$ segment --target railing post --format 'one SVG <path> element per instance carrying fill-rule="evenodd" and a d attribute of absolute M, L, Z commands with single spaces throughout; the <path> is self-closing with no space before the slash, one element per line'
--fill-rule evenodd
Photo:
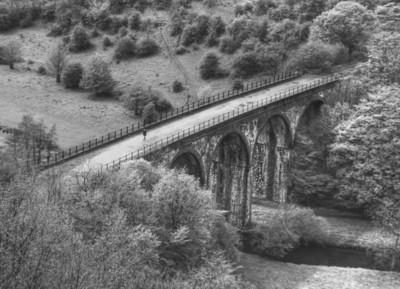
<path fill-rule="evenodd" d="M 91 147 L 91 141 L 89 139 L 89 141 L 88 145 L 90 150 Z"/>

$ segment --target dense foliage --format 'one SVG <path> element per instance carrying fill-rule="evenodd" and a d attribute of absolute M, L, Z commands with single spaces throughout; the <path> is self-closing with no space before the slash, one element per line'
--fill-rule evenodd
<path fill-rule="evenodd" d="M 88 170 L 78 171 L 68 178 L 75 180 L 67 186 L 63 175 L 50 171 L 40 180 L 22 173 L 14 182 L 0 190 L 0 233 L 1 270 L 0 285 L 6 288 L 16 288 L 36 286 L 43 288 L 69 288 L 74 285 L 83 288 L 250 288 L 235 276 L 229 257 L 236 257 L 231 252 L 236 232 L 228 228 L 222 217 L 214 209 L 210 192 L 202 190 L 192 177 L 176 172 L 152 168 L 147 162 L 137 161 L 114 173 L 98 173 Z"/>

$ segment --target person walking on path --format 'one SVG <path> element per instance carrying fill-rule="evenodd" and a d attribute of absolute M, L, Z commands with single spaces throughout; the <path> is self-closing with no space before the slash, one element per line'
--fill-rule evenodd
<path fill-rule="evenodd" d="M 144 139 L 142 140 L 146 140 L 146 137 L 147 133 L 146 129 L 143 129 L 143 135 Z"/>

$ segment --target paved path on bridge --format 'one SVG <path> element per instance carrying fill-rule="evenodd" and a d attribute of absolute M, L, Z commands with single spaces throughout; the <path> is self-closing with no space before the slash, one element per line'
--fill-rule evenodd
<path fill-rule="evenodd" d="M 95 151 L 85 156 L 77 158 L 78 160 L 83 158 L 87 161 L 84 164 L 96 169 L 119 158 L 136 151 L 155 142 L 204 122 L 208 120 L 246 105 L 268 98 L 272 97 L 277 94 L 304 85 L 323 77 L 312 75 L 303 75 L 302 77 L 283 83 L 249 95 L 232 99 L 228 101 L 217 104 L 189 115 L 184 116 L 147 130 L 147 139 L 145 142 L 141 134 L 134 135 L 123 140 L 117 142 L 106 147 Z M 76 164 L 75 160 L 73 163 Z"/>

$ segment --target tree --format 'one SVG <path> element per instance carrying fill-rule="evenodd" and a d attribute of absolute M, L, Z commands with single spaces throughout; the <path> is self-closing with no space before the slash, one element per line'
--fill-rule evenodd
<path fill-rule="evenodd" d="M 399 246 L 400 230 L 400 178 L 400 158 L 399 154 L 400 146 L 400 100 L 399 96 L 400 92 L 399 87 L 388 87 L 383 89 L 369 100 L 362 103 L 358 106 L 356 111 L 348 120 L 337 127 L 335 141 L 330 150 L 330 166 L 336 169 L 336 175 L 340 182 L 338 197 L 349 206 L 362 206 L 367 214 L 397 235 L 396 246 Z M 399 247 L 396 252 L 399 253 Z"/>
<path fill-rule="evenodd" d="M 78 88 L 83 74 L 83 68 L 81 64 L 79 63 L 72 63 L 68 65 L 67 65 L 64 70 L 62 76 L 62 81 L 66 88 Z"/>
<path fill-rule="evenodd" d="M 103 60 L 99 57 L 94 56 L 89 62 L 87 66 L 84 70 L 83 75 L 81 82 L 81 86 L 85 89 L 91 90 L 96 96 L 110 94 L 115 84 L 109 69 L 109 65 Z"/>
<path fill-rule="evenodd" d="M 323 13 L 315 19 L 310 31 L 310 40 L 316 40 L 334 44 L 335 43 L 340 43 L 349 49 L 350 56 L 355 51 L 364 47 L 368 38 L 368 33 L 373 27 L 375 20 L 373 14 L 361 5 L 357 3 L 349 1 L 343 1 L 339 3 L 332 9 Z"/>
<path fill-rule="evenodd" d="M 325 7 L 325 0 L 303 0 L 296 6 L 297 10 L 300 15 L 300 19 L 303 21 L 311 21 L 318 16 L 324 11 Z"/>
<path fill-rule="evenodd" d="M 71 42 L 70 46 L 70 50 L 77 52 L 85 50 L 91 47 L 91 43 L 90 42 L 89 37 L 85 30 L 82 26 L 78 25 L 79 26 L 75 26 L 74 30 L 72 32 Z"/>
<path fill-rule="evenodd" d="M 21 49 L 20 44 L 16 41 L 9 41 L 5 46 L 3 50 L 3 57 L 9 65 L 10 69 L 14 69 L 14 64 L 21 56 Z"/>
<path fill-rule="evenodd" d="M 210 51 L 203 59 L 200 65 L 200 74 L 203 79 L 207 79 L 214 78 L 220 76 L 221 72 L 220 68 L 219 67 L 219 59 L 217 55 L 211 52 Z"/>
<path fill-rule="evenodd" d="M 374 37 L 372 44 L 368 48 L 368 56 L 369 60 L 367 65 L 368 69 L 368 76 L 373 79 L 386 84 L 392 83 L 396 83 L 400 84 L 400 53 L 399 49 L 400 45 L 400 35 L 396 34 L 380 33 Z"/>
<path fill-rule="evenodd" d="M 67 64 L 67 58 L 65 46 L 61 43 L 58 43 L 51 53 L 48 59 L 47 68 L 48 66 L 49 71 L 56 75 L 56 82 L 59 83 L 61 82 L 61 76 L 64 69 Z"/>

